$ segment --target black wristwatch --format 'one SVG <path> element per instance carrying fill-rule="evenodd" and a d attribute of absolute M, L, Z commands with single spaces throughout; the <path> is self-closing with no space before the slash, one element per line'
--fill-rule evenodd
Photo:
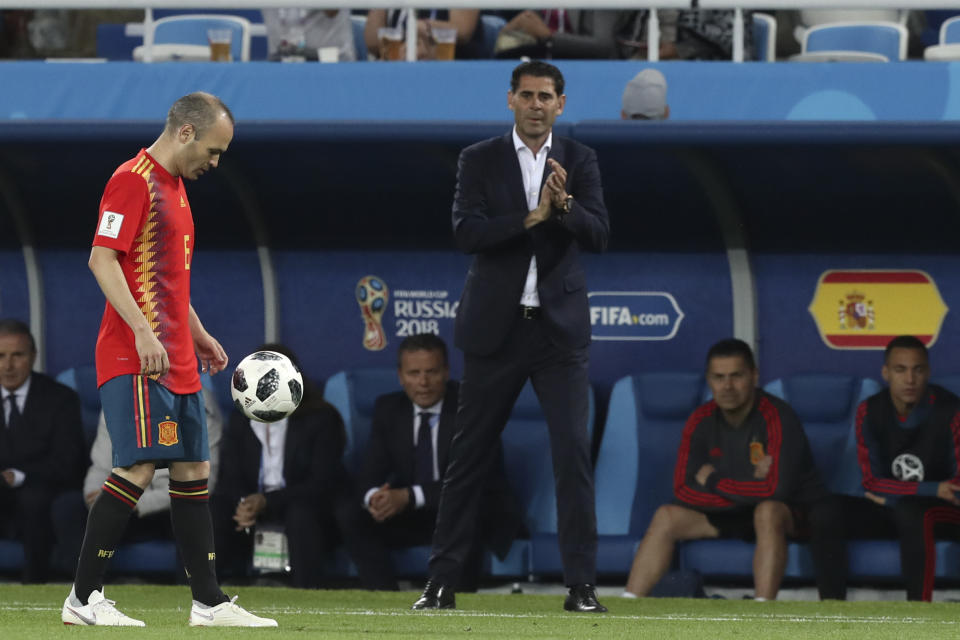
<path fill-rule="evenodd" d="M 573 196 L 571 195 L 567 195 L 560 209 L 563 214 L 568 214 L 572 211 Z"/>

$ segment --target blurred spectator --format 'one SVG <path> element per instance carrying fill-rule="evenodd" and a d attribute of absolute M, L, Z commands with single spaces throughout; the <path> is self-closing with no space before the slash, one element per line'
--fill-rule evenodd
<path fill-rule="evenodd" d="M 64 494 L 57 499 L 52 514 L 57 541 L 57 553 L 55 557 L 57 568 L 70 573 L 77 566 L 88 511 L 102 490 L 103 485 L 113 470 L 112 446 L 104 415 L 101 410 L 96 436 L 90 451 L 90 463 L 83 484 L 82 497 L 72 493 Z M 161 539 L 174 540 L 170 516 L 169 469 L 157 469 L 150 484 L 146 487 L 125 530 L 121 544 Z M 223 417 L 213 392 L 205 386 L 203 390 L 210 456 L 210 491 L 214 489 L 220 457 L 220 442 L 223 429 Z"/>
<path fill-rule="evenodd" d="M 621 49 L 624 58 L 645 60 L 649 58 L 648 45 L 649 17 L 649 11 L 645 10 L 631 12 L 632 16 L 624 22 L 623 26 L 618 32 L 618 44 Z M 659 57 L 662 60 L 674 59 L 678 57 L 676 48 L 677 18 L 679 11 L 662 9 L 657 12 L 660 36 Z"/>
<path fill-rule="evenodd" d="M 733 49 L 733 24 L 735 11 L 731 10 L 680 10 L 677 16 L 675 45 L 678 59 L 685 60 L 731 60 Z M 752 12 L 743 10 L 744 30 L 744 59 L 752 59 L 753 53 Z"/>
<path fill-rule="evenodd" d="M 0 57 L 13 58 L 89 58 L 97 55 L 97 26 L 102 23 L 142 22 L 145 13 L 142 9 L 80 10 L 45 9 L 30 11 L 3 11 L 0 23 Z"/>
<path fill-rule="evenodd" d="M 346 439 L 342 418 L 334 407 L 323 400 L 321 392 L 305 377 L 301 404 L 288 418 L 272 423 L 253 422 L 237 410 L 233 411 L 222 439 L 221 464 L 217 487 L 211 499 L 211 510 L 214 524 L 217 571 L 220 576 L 245 577 L 250 567 L 256 526 L 262 524 L 281 525 L 287 538 L 292 586 L 302 588 L 316 588 L 320 586 L 323 552 L 334 545 L 333 500 L 346 474 L 342 462 Z M 287 356 L 300 368 L 296 356 L 285 345 L 267 344 L 258 349 L 280 352 Z"/>
<path fill-rule="evenodd" d="M 54 542 L 50 517 L 51 505 L 58 492 L 79 488 L 84 444 L 80 401 L 76 392 L 46 375 L 33 371 L 37 353 L 34 340 L 27 325 L 17 320 L 0 320 L 0 416 L 4 420 L 0 429 L 0 514 L 0 537 L 17 539 L 23 544 L 25 557 L 22 577 L 23 583 L 39 583 L 47 581 L 51 549 Z"/>
<path fill-rule="evenodd" d="M 656 69 L 648 68 L 640 72 L 628 82 L 623 92 L 621 118 L 625 119 L 646 120 L 664 120 L 669 118 L 670 109 L 666 101 L 667 83 L 662 73 Z"/>
<path fill-rule="evenodd" d="M 337 47 L 339 61 L 356 61 L 356 49 L 354 43 L 350 11 L 345 9 L 266 8 L 261 10 L 267 34 L 268 58 L 275 61 L 287 56 L 302 56 L 308 60 L 318 60 L 318 48 L 329 47 Z"/>
<path fill-rule="evenodd" d="M 474 59 L 483 56 L 483 46 L 482 29 L 479 23 L 479 10 L 461 9 L 417 10 L 417 60 L 434 60 L 432 28 L 455 28 L 457 32 L 455 55 L 456 59 Z M 378 58 L 384 58 L 378 33 L 380 28 L 389 27 L 401 29 L 405 38 L 407 17 L 409 12 L 405 9 L 375 9 L 368 12 L 365 30 L 365 41 L 370 54 Z"/>
<path fill-rule="evenodd" d="M 552 9 L 541 11 L 528 10 L 506 15 L 508 21 L 501 31 L 495 49 L 495 58 L 517 58 L 521 57 L 575 59 L 609 59 L 624 57 L 617 51 L 618 35 L 631 24 L 637 14 L 646 12 L 607 10 L 577 10 Z"/>

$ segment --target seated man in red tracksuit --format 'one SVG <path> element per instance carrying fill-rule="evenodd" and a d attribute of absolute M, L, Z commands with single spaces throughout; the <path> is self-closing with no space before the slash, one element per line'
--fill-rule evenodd
<path fill-rule="evenodd" d="M 707 538 L 737 538 L 757 541 L 753 564 L 756 599 L 775 599 L 784 573 L 788 536 L 797 536 L 814 506 L 820 504 L 827 494 L 815 467 L 807 439 L 796 413 L 783 401 L 757 388 L 758 375 L 751 348 L 742 340 L 728 339 L 716 343 L 708 352 L 706 378 L 714 399 L 693 411 L 684 428 L 674 475 L 675 502 L 658 508 L 634 558 L 624 596 L 646 596 L 669 568 L 677 541 Z"/>

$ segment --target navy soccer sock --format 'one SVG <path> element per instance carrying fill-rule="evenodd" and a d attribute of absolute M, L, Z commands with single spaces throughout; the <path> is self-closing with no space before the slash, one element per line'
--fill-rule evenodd
<path fill-rule="evenodd" d="M 109 560 L 113 555 L 116 547 L 123 534 L 130 516 L 144 490 L 131 482 L 115 474 L 111 474 L 104 483 L 102 490 L 90 509 L 84 538 L 80 553 L 74 586 L 77 599 L 85 605 L 92 590 L 102 590 L 103 579 Z"/>
<path fill-rule="evenodd" d="M 229 600 L 220 588 L 216 577 L 213 527 L 209 507 L 208 480 L 180 481 L 170 479 L 169 486 L 171 501 L 171 516 L 174 534 L 184 561 L 192 592 L 193 599 L 208 606 L 213 606 Z"/>

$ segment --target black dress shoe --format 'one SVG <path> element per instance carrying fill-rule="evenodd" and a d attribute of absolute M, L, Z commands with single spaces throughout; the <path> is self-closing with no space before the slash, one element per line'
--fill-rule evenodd
<path fill-rule="evenodd" d="M 566 598 L 564 605 L 566 611 L 582 612 L 601 613 L 608 612 L 607 608 L 600 604 L 597 599 L 595 588 L 593 585 L 585 584 L 580 584 L 574 586 L 569 589 L 569 594 Z"/>
<path fill-rule="evenodd" d="M 412 606 L 412 610 L 437 609 L 455 609 L 455 594 L 451 587 L 441 584 L 432 580 L 428 580 L 423 592 L 419 599 Z"/>

